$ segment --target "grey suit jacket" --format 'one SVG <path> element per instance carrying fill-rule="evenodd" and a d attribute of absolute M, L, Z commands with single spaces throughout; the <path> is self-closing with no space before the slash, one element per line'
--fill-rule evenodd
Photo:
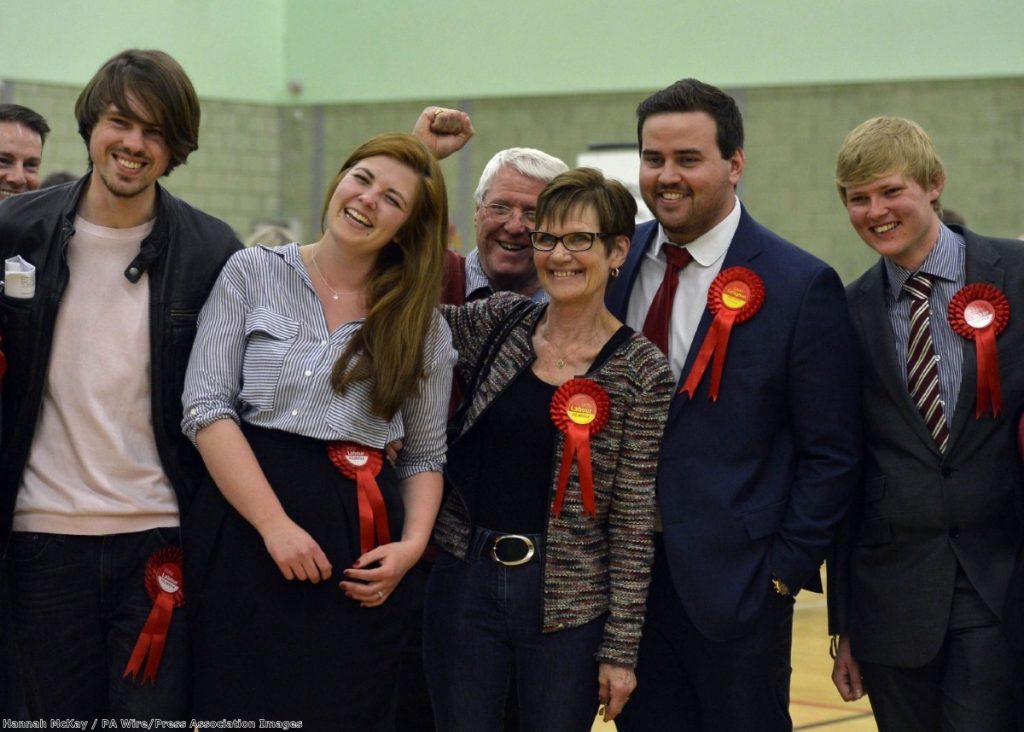
<path fill-rule="evenodd" d="M 1016 447 L 1016 423 L 1024 404 L 1024 245 L 1017 241 L 989 239 L 958 228 L 966 237 L 966 283 L 985 282 L 998 287 L 1010 301 L 1010 323 L 997 340 L 1003 404 L 1000 415 L 975 417 L 977 372 L 975 342 L 964 340 L 963 370 L 947 454 L 940 454 L 898 372 L 894 340 L 885 301 L 886 280 L 882 260 L 846 289 L 861 352 L 865 450 L 860 490 L 829 567 L 829 607 L 831 632 L 849 633 L 853 655 L 858 660 L 903 667 L 918 667 L 935 657 L 945 637 L 958 562 L 986 604 L 998 616 L 1002 611 L 1015 556 L 1022 536 L 1020 463 Z"/>

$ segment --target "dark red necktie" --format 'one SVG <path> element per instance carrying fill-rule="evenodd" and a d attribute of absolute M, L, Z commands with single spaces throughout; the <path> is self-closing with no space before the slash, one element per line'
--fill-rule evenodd
<path fill-rule="evenodd" d="M 643 327 L 643 334 L 661 349 L 663 353 L 668 354 L 669 328 L 674 297 L 678 284 L 678 275 L 693 259 L 688 249 L 666 242 L 662 247 L 667 263 L 663 280 L 652 302 Z"/>

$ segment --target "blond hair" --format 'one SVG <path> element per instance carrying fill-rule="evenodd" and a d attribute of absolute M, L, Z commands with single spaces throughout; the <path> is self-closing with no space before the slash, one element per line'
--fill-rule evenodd
<path fill-rule="evenodd" d="M 846 205 L 846 188 L 864 184 L 895 172 L 913 179 L 926 191 L 945 177 L 943 164 L 927 133 L 915 121 L 897 117 L 875 117 L 860 124 L 846 136 L 837 157 L 836 168 L 836 183 L 840 199 Z M 933 209 L 941 215 L 941 206 L 938 196 L 932 203 Z"/>

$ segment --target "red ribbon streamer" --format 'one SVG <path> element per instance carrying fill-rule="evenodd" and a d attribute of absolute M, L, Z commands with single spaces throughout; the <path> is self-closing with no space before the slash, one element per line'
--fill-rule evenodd
<path fill-rule="evenodd" d="M 996 338 L 1005 328 L 1009 321 L 1009 303 L 1005 295 L 995 286 L 985 283 L 971 283 L 960 289 L 952 298 L 947 309 L 949 323 L 955 332 L 966 339 L 975 341 L 976 347 L 977 380 L 976 391 L 976 419 L 979 419 L 990 407 L 994 418 L 1002 410 L 1002 399 Z"/>
<path fill-rule="evenodd" d="M 182 580 L 183 552 L 177 547 L 168 547 L 155 551 L 149 558 L 145 569 L 144 580 L 147 591 L 154 604 L 141 632 L 123 673 L 123 677 L 131 676 L 135 681 L 144 659 L 146 662 L 142 683 L 149 681 L 155 685 L 158 669 L 166 643 L 167 636 L 174 609 L 184 603 Z"/>
<path fill-rule="evenodd" d="M 761 307 L 765 298 L 764 286 L 760 277 L 751 270 L 741 267 L 732 267 L 719 273 L 708 290 L 708 307 L 715 316 L 695 359 L 690 372 L 677 393 L 686 393 L 689 398 L 693 397 L 710 361 L 712 364 L 712 374 L 709 389 L 709 401 L 716 401 L 719 394 L 727 350 L 733 326 L 750 319 Z"/>
<path fill-rule="evenodd" d="M 607 422 L 610 411 L 610 398 L 603 388 L 591 379 L 577 378 L 564 383 L 554 394 L 550 408 L 550 415 L 555 425 L 566 437 L 552 511 L 555 518 L 559 517 L 563 506 L 573 459 L 577 461 L 582 503 L 585 513 L 596 517 L 596 506 L 589 437 L 601 430 Z"/>
<path fill-rule="evenodd" d="M 336 468 L 345 476 L 356 481 L 358 510 L 360 527 L 360 550 L 363 555 L 378 545 L 390 543 L 391 539 L 386 507 L 381 491 L 375 479 L 382 467 L 383 461 L 381 451 L 351 442 L 337 441 L 328 443 L 327 448 L 328 456 Z"/>

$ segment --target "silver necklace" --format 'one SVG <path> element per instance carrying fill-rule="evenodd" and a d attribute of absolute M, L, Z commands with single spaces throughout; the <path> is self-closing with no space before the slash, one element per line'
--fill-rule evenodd
<path fill-rule="evenodd" d="M 314 267 L 325 286 L 329 289 L 332 294 L 332 300 L 338 301 L 341 295 L 350 295 L 355 294 L 359 291 L 343 291 L 335 290 L 327 280 L 319 266 L 317 259 L 319 249 L 317 246 L 311 259 Z"/>

